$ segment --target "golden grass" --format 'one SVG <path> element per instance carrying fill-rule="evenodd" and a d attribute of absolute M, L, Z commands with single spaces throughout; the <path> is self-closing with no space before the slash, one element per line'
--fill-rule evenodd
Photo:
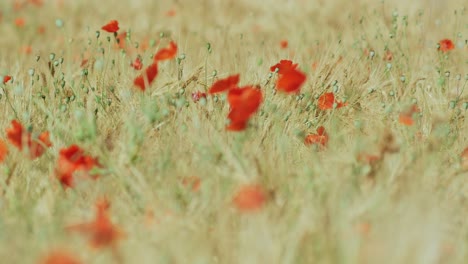
<path fill-rule="evenodd" d="M 0 255 L 2 263 L 35 263 L 46 253 L 57 248 L 69 250 L 85 263 L 465 263 L 468 258 L 468 169 L 461 162 L 460 154 L 468 145 L 468 126 L 466 118 L 468 104 L 467 7 L 464 1 L 290 1 L 205 0 L 201 1 L 46 1 L 42 7 L 28 5 L 15 12 L 10 1 L 0 2 L 0 75 L 12 75 L 13 81 L 1 86 L 0 109 L 3 117 L 0 126 L 4 132 L 13 119 L 18 119 L 35 134 L 49 130 L 53 146 L 40 158 L 32 161 L 10 144 L 7 159 L 1 164 L 0 229 Z M 228 108 L 224 95 L 208 96 L 206 103 L 192 101 L 191 92 L 205 92 L 215 80 L 237 73 L 241 75 L 241 85 L 260 84 L 266 100 L 245 131 L 236 133 L 224 130 Z M 88 221 L 94 217 L 94 202 L 105 195 L 111 203 L 112 221 L 126 232 L 126 238 L 119 242 L 117 251 L 90 249 L 83 237 L 65 231 L 67 225 Z M 65 190 L 54 176 L 59 150 L 76 143 L 104 164 L 100 179 L 80 181 L 75 188 Z M 139 53 L 146 67 L 155 51 L 167 45 L 173 39 L 179 46 L 178 59 L 160 63 L 158 77 L 144 94 L 133 86 L 133 80 L 139 73 L 129 66 Z M 292 59 L 308 77 L 300 95 L 274 94 L 275 78 L 268 68 L 282 59 Z M 255 182 L 268 190 L 269 200 L 259 212 L 243 213 L 234 208 L 231 201 L 238 186 Z M 118 19 L 121 32 L 131 30 L 127 54 L 114 48 L 114 35 L 101 31 L 98 39 L 95 32 L 111 19 Z M 316 108 L 318 95 L 334 90 L 340 100 L 346 100 L 347 107 L 321 112 Z M 326 128 L 330 141 L 324 150 L 304 145 L 304 136 L 314 132 L 319 125 Z M 397 118 L 414 103 L 420 108 L 413 126 L 400 125 Z M 444 38 L 452 39 L 457 48 L 447 53 L 437 51 L 437 43 Z M 202 180 L 197 193 L 182 184 L 184 177 L 197 176 Z M 384 154 L 378 164 L 366 164 L 357 158 L 361 154 Z M 25 18 L 25 27 L 17 28 L 13 21 L 19 17 Z M 387 49 L 394 53 L 391 62 L 382 60 Z M 281 49 L 280 40 L 288 40 L 289 48 Z M 45 34 L 37 34 L 39 24 L 45 27 Z M 33 49 L 29 55 L 21 51 L 28 45 Z M 79 65 L 84 58 L 90 60 L 83 69 Z M 56 63 L 53 76 L 48 62 Z M 171 9 L 176 13 L 174 17 L 164 15 Z M 148 44 L 146 52 L 139 48 Z"/>

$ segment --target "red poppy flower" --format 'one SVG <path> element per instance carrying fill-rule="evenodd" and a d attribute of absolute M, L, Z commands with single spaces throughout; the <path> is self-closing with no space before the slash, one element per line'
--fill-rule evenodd
<path fill-rule="evenodd" d="M 324 147 L 327 145 L 329 138 L 328 134 L 326 132 L 324 127 L 323 126 L 319 126 L 316 131 L 318 133 L 314 134 L 311 134 L 307 135 L 304 141 L 304 144 L 308 146 L 310 145 L 317 144 L 322 147 Z"/>
<path fill-rule="evenodd" d="M 134 81 L 134 85 L 135 85 L 140 88 L 141 91 L 145 91 L 145 90 L 147 86 L 146 84 L 151 85 L 151 84 L 156 77 L 158 73 L 158 67 L 157 63 L 153 63 L 146 69 L 144 74 L 139 75 Z M 147 80 L 147 84 L 146 82 Z"/>
<path fill-rule="evenodd" d="M 255 184 L 245 185 L 240 187 L 235 194 L 232 201 L 234 205 L 239 211 L 246 212 L 253 212 L 257 211 L 262 208 L 265 204 L 267 200 L 267 195 L 263 188 L 259 185 Z"/>
<path fill-rule="evenodd" d="M 28 135 L 25 132 L 24 128 L 21 123 L 14 119 L 11 123 L 11 127 L 6 130 L 7 136 L 7 137 L 11 143 L 19 149 L 22 150 L 23 146 L 23 142 L 27 143 L 28 139 Z"/>
<path fill-rule="evenodd" d="M 3 81 L 4 85 L 5 84 L 12 79 L 12 77 L 7 75 L 8 76 L 4 76 Z"/>
<path fill-rule="evenodd" d="M 89 174 L 92 169 L 96 167 L 101 167 L 97 159 L 85 154 L 83 149 L 76 145 L 71 145 L 70 147 L 60 150 L 59 154 L 58 165 L 56 169 L 57 178 L 58 178 L 64 187 L 74 187 L 74 174 L 81 172 L 83 177 L 87 178 L 90 177 L 96 179 L 99 175 L 91 175 Z"/>
<path fill-rule="evenodd" d="M 0 139 L 0 163 L 4 161 L 8 153 L 8 148 L 6 142 L 4 140 Z"/>
<path fill-rule="evenodd" d="M 168 47 L 165 48 L 158 51 L 155 56 L 154 59 L 155 63 L 157 61 L 173 59 L 177 54 L 177 50 L 178 50 L 177 46 L 175 42 L 171 41 Z"/>
<path fill-rule="evenodd" d="M 449 39 L 444 39 L 439 42 L 439 50 L 443 52 L 447 52 L 453 50 L 455 47 L 454 43 Z"/>
<path fill-rule="evenodd" d="M 102 203 L 97 203 L 96 208 L 96 215 L 94 220 L 90 222 L 74 225 L 67 227 L 67 230 L 77 232 L 89 237 L 89 245 L 93 248 L 99 249 L 106 247 L 114 247 L 117 241 L 125 236 L 119 227 L 113 224 L 109 216 L 108 211 L 110 204 L 108 203 L 104 207 Z"/>
<path fill-rule="evenodd" d="M 53 146 L 49 139 L 49 132 L 43 132 L 37 139 L 33 139 L 30 133 L 26 132 L 22 124 L 16 120 L 11 121 L 11 127 L 6 130 L 7 134 L 7 137 L 12 144 L 20 150 L 22 150 L 25 143 L 28 146 L 30 158 L 33 159 L 40 157 L 45 151 L 47 147 Z"/>
<path fill-rule="evenodd" d="M 57 250 L 49 253 L 38 263 L 43 264 L 81 264 L 82 262 L 77 259 L 74 255 L 68 252 L 61 250 Z"/>
<path fill-rule="evenodd" d="M 141 70 L 143 66 L 142 62 L 140 58 L 141 57 L 137 57 L 133 63 L 130 65 L 136 70 Z"/>
<path fill-rule="evenodd" d="M 29 4 L 30 3 L 38 7 L 42 6 L 43 4 L 43 0 L 29 0 Z"/>
<path fill-rule="evenodd" d="M 300 88 L 305 81 L 307 76 L 303 73 L 295 69 L 293 69 L 288 71 L 283 74 L 280 74 L 276 84 L 277 89 L 284 92 L 289 93 L 299 92 Z"/>
<path fill-rule="evenodd" d="M 318 108 L 322 110 L 333 109 L 333 108 L 336 102 L 336 108 L 340 108 L 346 105 L 344 103 L 336 101 L 335 98 L 334 93 L 328 92 L 330 93 L 326 93 L 319 97 L 318 102 Z"/>
<path fill-rule="evenodd" d="M 21 52 L 19 53 L 27 54 L 31 54 L 32 52 L 32 46 L 28 45 L 24 45 L 26 46 L 22 46 L 19 51 Z"/>
<path fill-rule="evenodd" d="M 279 76 L 276 84 L 276 88 L 280 91 L 284 92 L 289 93 L 299 92 L 300 88 L 306 79 L 306 75 L 298 70 L 297 69 L 298 64 L 293 64 L 293 62 L 289 60 L 282 60 L 277 64 L 270 67 L 270 71 L 274 72 L 278 69 Z"/>
<path fill-rule="evenodd" d="M 118 31 L 119 29 L 118 21 L 116 20 L 111 20 L 111 21 L 102 27 L 102 30 L 106 31 L 110 33 L 114 33 Z"/>
<path fill-rule="evenodd" d="M 399 115 L 399 123 L 400 123 L 407 126 L 411 126 L 414 124 L 413 115 L 421 110 L 416 106 L 418 105 L 412 105 L 408 110 L 404 112 Z"/>
<path fill-rule="evenodd" d="M 47 131 L 40 134 L 37 140 L 31 140 L 27 143 L 29 144 L 30 158 L 33 159 L 37 158 L 43 155 L 43 153 L 47 150 L 45 149 L 52 146 L 52 144 L 49 138 L 49 132 Z"/>
<path fill-rule="evenodd" d="M 208 92 L 211 94 L 212 94 L 225 91 L 237 87 L 237 86 L 239 82 L 240 76 L 238 73 L 237 75 L 233 75 L 223 79 L 221 79 L 215 82 L 211 87 Z"/>
<path fill-rule="evenodd" d="M 263 100 L 263 95 L 260 90 L 253 86 L 246 86 L 246 87 L 230 89 L 228 95 L 228 101 L 230 105 L 231 109 L 228 115 L 228 119 L 230 120 L 230 125 L 227 126 L 227 129 L 233 131 L 239 131 L 245 129 L 249 118 L 259 109 L 259 107 Z"/>
<path fill-rule="evenodd" d="M 294 63 L 290 60 L 280 60 L 280 62 L 270 67 L 270 71 L 273 72 L 277 69 L 279 74 L 282 74 L 288 71 L 293 70 L 297 68 L 298 64 L 292 64 Z"/>
<path fill-rule="evenodd" d="M 464 170 L 468 170 L 468 147 L 464 149 L 464 150 L 461 154 L 461 165 Z"/>
<path fill-rule="evenodd" d="M 176 11 L 173 9 L 171 9 L 167 11 L 165 15 L 169 17 L 174 17 L 176 15 Z"/>
<path fill-rule="evenodd" d="M 15 25 L 18 27 L 24 27 L 25 25 L 25 19 L 21 17 L 17 18 L 15 20 Z"/>
<path fill-rule="evenodd" d="M 282 40 L 281 42 L 280 40 L 280 45 L 282 49 L 286 49 L 288 46 L 288 41 L 286 40 Z"/>

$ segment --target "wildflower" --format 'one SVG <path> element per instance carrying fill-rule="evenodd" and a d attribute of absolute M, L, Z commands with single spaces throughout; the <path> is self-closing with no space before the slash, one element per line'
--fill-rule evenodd
<path fill-rule="evenodd" d="M 227 130 L 236 131 L 240 131 L 245 129 L 250 118 L 258 109 L 263 100 L 262 92 L 258 89 L 252 86 L 246 86 L 244 87 L 231 89 L 228 93 L 228 101 L 231 107 L 231 109 L 228 115 L 228 119 L 230 120 L 230 124 L 227 126 Z"/>
<path fill-rule="evenodd" d="M 23 142 L 27 142 L 27 136 L 21 123 L 14 119 L 11 123 L 11 127 L 6 130 L 7 136 L 7 137 L 11 143 L 19 149 L 22 150 L 23 146 Z"/>
<path fill-rule="evenodd" d="M 118 21 L 116 20 L 111 20 L 111 21 L 102 27 L 102 30 L 106 31 L 110 33 L 116 33 L 119 29 Z"/>
<path fill-rule="evenodd" d="M 62 250 L 57 250 L 49 253 L 38 263 L 43 264 L 81 264 L 82 262 L 80 261 L 74 256 L 70 253 Z"/>
<path fill-rule="evenodd" d="M 240 187 L 235 194 L 232 201 L 234 205 L 239 211 L 246 212 L 252 212 L 257 211 L 262 208 L 265 204 L 267 200 L 267 195 L 263 188 L 259 185 L 255 184 L 245 185 Z"/>
<path fill-rule="evenodd" d="M 335 100 L 335 96 L 334 93 L 330 92 L 329 93 L 325 93 L 319 97 L 318 102 L 318 108 L 322 110 L 333 109 L 336 103 L 336 108 L 340 108 L 346 105 L 346 104 L 343 103 Z"/>
<path fill-rule="evenodd" d="M 299 92 L 300 88 L 306 79 L 306 75 L 298 70 L 297 69 L 298 64 L 294 64 L 289 60 L 282 60 L 278 63 L 270 67 L 271 72 L 277 71 L 279 76 L 276 85 L 277 89 L 284 92 L 289 93 Z"/>
<path fill-rule="evenodd" d="M 5 84 L 11 80 L 12 78 L 13 77 L 6 75 L 8 76 L 4 76 L 3 80 L 3 84 Z"/>
<path fill-rule="evenodd" d="M 238 73 L 237 75 L 233 75 L 223 79 L 221 79 L 215 82 L 211 87 L 209 91 L 210 94 L 212 94 L 225 91 L 237 87 L 237 86 L 239 82 L 240 75 Z"/>
<path fill-rule="evenodd" d="M 329 138 L 328 134 L 326 132 L 324 127 L 323 126 L 319 126 L 316 131 L 318 133 L 314 134 L 310 134 L 305 137 L 304 144 L 308 146 L 311 145 L 317 144 L 322 147 L 324 147 L 327 145 Z"/>
<path fill-rule="evenodd" d="M 167 11 L 165 15 L 168 17 L 173 17 L 177 14 L 176 13 L 175 9 L 171 9 Z"/>
<path fill-rule="evenodd" d="M 468 170 L 468 148 L 467 146 L 461 154 L 461 165 L 464 170 Z"/>
<path fill-rule="evenodd" d="M 0 163 L 4 161 L 8 153 L 8 148 L 6 142 L 4 140 L 0 139 Z"/>
<path fill-rule="evenodd" d="M 270 71 L 273 72 L 277 69 L 279 74 L 283 74 L 290 70 L 293 70 L 297 68 L 298 64 L 292 64 L 294 63 L 290 60 L 280 60 L 280 62 L 270 67 Z"/>
<path fill-rule="evenodd" d="M 72 145 L 67 148 L 61 149 L 59 153 L 58 164 L 56 169 L 56 173 L 57 177 L 61 183 L 65 187 L 74 187 L 74 175 L 81 171 L 81 175 L 86 178 L 90 177 L 96 179 L 99 175 L 90 175 L 90 172 L 93 168 L 100 167 L 99 161 L 97 159 L 85 154 L 83 149 L 76 145 Z"/>
<path fill-rule="evenodd" d="M 47 148 L 52 146 L 52 144 L 50 141 L 49 137 L 49 133 L 50 132 L 46 131 L 42 133 L 41 133 L 37 139 L 36 140 L 32 140 L 30 139 L 28 143 L 29 147 L 30 157 L 32 159 L 38 158 L 38 157 L 42 156 L 46 149 L 47 146 Z"/>
<path fill-rule="evenodd" d="M 439 50 L 443 52 L 447 52 L 453 50 L 455 47 L 453 41 L 449 39 L 444 39 L 440 41 L 439 42 Z"/>
<path fill-rule="evenodd" d="M 130 65 L 136 70 L 141 70 L 143 66 L 142 62 L 140 57 L 137 57 L 133 63 Z"/>
<path fill-rule="evenodd" d="M 14 22 L 17 27 L 20 28 L 24 27 L 25 25 L 25 19 L 21 17 L 17 18 L 16 18 Z"/>
<path fill-rule="evenodd" d="M 25 45 L 20 48 L 20 53 L 27 54 L 31 54 L 32 52 L 32 46 L 28 45 Z"/>
<path fill-rule="evenodd" d="M 228 91 L 228 102 L 231 108 L 228 117 L 230 124 L 225 128 L 232 131 L 239 131 L 244 130 L 247 126 L 248 120 L 258 109 L 263 100 L 263 95 L 261 91 L 254 86 L 237 87 L 239 80 L 239 75 L 233 75 L 223 79 L 219 80 L 213 84 L 209 91 L 210 94 L 226 91 Z"/>
<path fill-rule="evenodd" d="M 20 122 L 14 119 L 11 123 L 11 127 L 6 130 L 7 134 L 7 137 L 12 144 L 20 150 L 22 150 L 25 144 L 28 146 L 30 159 L 34 159 L 40 157 L 45 152 L 46 148 L 53 146 L 49 139 L 49 132 L 44 132 L 36 139 L 32 137 L 31 133 L 26 132 L 24 128 Z"/>
<path fill-rule="evenodd" d="M 176 56 L 178 48 L 175 42 L 171 41 L 169 44 L 169 46 L 158 51 L 155 56 L 154 59 L 155 63 L 157 61 L 173 59 Z"/>
<path fill-rule="evenodd" d="M 280 40 L 280 45 L 282 49 L 286 49 L 288 46 L 288 41 L 286 40 L 282 40 L 281 42 Z"/>
<path fill-rule="evenodd" d="M 399 123 L 400 123 L 407 126 L 412 126 L 414 123 L 413 115 L 421 110 L 416 106 L 418 105 L 412 105 L 408 110 L 404 112 L 399 115 Z"/>
<path fill-rule="evenodd" d="M 135 85 L 140 88 L 141 91 L 145 91 L 147 85 L 151 85 L 151 84 L 156 77 L 158 73 L 158 66 L 156 62 L 152 64 L 145 70 L 145 73 L 138 76 L 134 81 L 134 85 Z"/>
<path fill-rule="evenodd" d="M 106 247 L 114 247 L 119 239 L 123 238 L 124 234 L 119 227 L 113 224 L 109 216 L 108 211 L 110 206 L 109 202 L 103 204 L 101 200 L 100 202 L 96 203 L 96 215 L 94 220 L 90 222 L 79 224 L 74 225 L 67 227 L 68 232 L 69 231 L 77 232 L 89 237 L 89 245 L 93 248 L 100 249 Z"/>

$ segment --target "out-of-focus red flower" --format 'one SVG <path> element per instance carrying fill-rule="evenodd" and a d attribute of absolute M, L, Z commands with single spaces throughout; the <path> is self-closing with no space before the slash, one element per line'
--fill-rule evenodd
<path fill-rule="evenodd" d="M 40 264 L 82 264 L 82 262 L 72 254 L 63 250 L 56 250 L 49 253 L 39 261 Z"/>
<path fill-rule="evenodd" d="M 173 59 L 177 55 L 177 51 L 178 49 L 176 43 L 173 41 L 172 40 L 169 44 L 169 46 L 158 51 L 154 57 L 154 61 L 156 62 L 157 61 Z"/>
<path fill-rule="evenodd" d="M 439 50 L 443 52 L 447 52 L 453 50 L 455 47 L 454 43 L 449 39 L 444 39 L 440 41 L 439 42 Z"/>
<path fill-rule="evenodd" d="M 326 132 L 324 127 L 323 126 L 319 126 L 316 131 L 318 133 L 314 134 L 311 134 L 307 135 L 304 141 L 304 144 L 308 146 L 311 145 L 317 144 L 322 147 L 324 147 L 327 145 L 329 138 L 328 134 Z"/>
<path fill-rule="evenodd" d="M 147 85 L 151 85 L 151 84 L 156 77 L 158 73 L 158 66 L 156 62 L 152 64 L 145 70 L 145 73 L 138 76 L 134 81 L 134 85 L 136 85 L 141 91 L 145 91 L 147 87 Z"/>
<path fill-rule="evenodd" d="M 263 100 L 263 95 L 260 90 L 253 86 L 244 86 L 246 87 L 236 88 L 230 89 L 228 93 L 228 101 L 230 105 L 231 109 L 228 115 L 228 119 L 230 120 L 230 124 L 227 126 L 227 130 L 236 131 L 240 131 L 245 129 L 249 119 L 258 109 Z"/>
<path fill-rule="evenodd" d="M 464 170 L 468 170 L 468 148 L 467 146 L 461 154 L 461 165 Z"/>
<path fill-rule="evenodd" d="M 167 11 L 165 15 L 169 17 L 174 17 L 176 14 L 176 10 L 175 9 L 171 9 Z"/>
<path fill-rule="evenodd" d="M 119 24 L 117 20 L 112 20 L 102 27 L 102 30 L 106 31 L 110 33 L 114 33 L 118 31 L 119 29 Z"/>
<path fill-rule="evenodd" d="M 25 22 L 26 23 L 24 18 L 20 17 L 16 18 L 14 22 L 17 27 L 21 28 L 25 26 Z"/>
<path fill-rule="evenodd" d="M 399 115 L 399 123 L 400 123 L 407 126 L 412 126 L 414 123 L 413 115 L 421 110 L 416 106 L 418 105 L 412 105 L 409 109 Z"/>
<path fill-rule="evenodd" d="M 280 46 L 283 50 L 284 49 L 288 48 L 288 41 L 287 40 L 284 40 L 280 41 Z"/>
<path fill-rule="evenodd" d="M 294 63 L 290 60 L 280 60 L 280 62 L 270 67 L 270 71 L 273 72 L 275 72 L 277 68 L 278 69 L 278 73 L 281 74 L 283 74 L 287 72 L 288 71 L 293 70 L 297 68 L 298 64 L 292 64 Z"/>
<path fill-rule="evenodd" d="M 210 94 L 226 91 L 228 91 L 228 102 L 230 106 L 230 111 L 227 118 L 230 120 L 230 124 L 225 128 L 232 131 L 240 131 L 246 128 L 249 119 L 258 109 L 263 100 L 263 95 L 260 89 L 254 86 L 247 86 L 239 88 L 237 86 L 239 79 L 239 75 L 233 75 L 218 81 L 213 84 L 209 91 Z"/>
<path fill-rule="evenodd" d="M 12 144 L 16 147 L 21 150 L 23 149 L 23 143 L 26 143 L 28 140 L 28 136 L 26 132 L 25 134 L 24 128 L 20 122 L 14 119 L 11 123 L 11 127 L 6 130 L 7 136 L 7 137 Z"/>
<path fill-rule="evenodd" d="M 8 76 L 4 76 L 3 80 L 3 84 L 5 84 L 11 80 L 13 78 L 11 76 L 7 75 Z"/>
<path fill-rule="evenodd" d="M 130 65 L 136 70 L 141 70 L 143 66 L 142 62 L 140 57 L 137 57 L 133 63 Z"/>
<path fill-rule="evenodd" d="M 319 97 L 318 102 L 318 108 L 322 110 L 333 109 L 333 108 L 336 103 L 336 108 L 340 108 L 346 105 L 346 104 L 343 103 L 335 100 L 335 96 L 334 93 L 328 92 L 330 93 L 325 93 L 321 96 Z"/>
<path fill-rule="evenodd" d="M 6 142 L 4 140 L 0 139 L 0 163 L 2 163 L 5 159 L 8 153 L 8 148 Z"/>
<path fill-rule="evenodd" d="M 239 211 L 244 212 L 254 212 L 260 210 L 265 204 L 268 198 L 268 196 L 264 189 L 260 185 L 256 184 L 247 184 L 249 185 L 244 185 L 239 188 L 236 192 L 234 196 L 232 201 L 234 205 Z"/>
<path fill-rule="evenodd" d="M 92 248 L 99 249 L 106 247 L 112 247 L 116 246 L 116 243 L 125 236 L 124 232 L 117 226 L 112 223 L 108 213 L 108 210 L 111 204 L 107 203 L 105 207 L 100 201 L 96 206 L 96 215 L 94 221 L 74 225 L 67 227 L 67 230 L 80 233 L 88 237 L 89 239 L 89 244 Z"/>
<path fill-rule="evenodd" d="M 76 145 L 72 145 L 67 148 L 61 149 L 59 153 L 59 156 L 57 164 L 56 173 L 57 177 L 61 183 L 65 187 L 74 187 L 74 175 L 81 172 L 80 176 L 86 178 L 90 177 L 96 179 L 99 175 L 90 175 L 90 172 L 93 168 L 102 167 L 97 159 L 85 154 L 83 149 Z"/>
<path fill-rule="evenodd" d="M 209 90 L 209 93 L 212 94 L 229 90 L 233 88 L 237 87 L 238 83 L 239 83 L 240 75 L 238 74 L 234 75 L 232 75 L 226 78 L 218 80 L 214 83 L 213 84 Z"/>
<path fill-rule="evenodd" d="M 270 71 L 274 72 L 277 70 L 279 76 L 276 84 L 276 88 L 281 91 L 288 93 L 296 93 L 300 91 L 300 88 L 306 79 L 306 75 L 298 70 L 297 69 L 298 64 L 294 64 L 289 60 L 282 60 L 275 65 L 270 67 Z"/>
<path fill-rule="evenodd" d="M 299 92 L 300 88 L 305 81 L 306 79 L 306 75 L 298 70 L 294 69 L 289 71 L 284 74 L 280 74 L 276 85 L 278 90 L 283 91 L 287 93 Z"/>
<path fill-rule="evenodd" d="M 41 133 L 37 139 L 30 139 L 28 143 L 29 145 L 30 156 L 32 160 L 33 159 L 37 158 L 43 155 L 46 150 L 46 148 L 48 148 L 52 146 L 52 144 L 49 138 L 49 132 L 47 131 L 42 133 Z"/>
<path fill-rule="evenodd" d="M 7 134 L 7 137 L 12 144 L 20 150 L 22 150 L 25 144 L 28 146 L 30 158 L 33 159 L 40 157 L 45 152 L 46 148 L 53 146 L 49 139 L 49 132 L 44 132 L 36 139 L 32 138 L 32 133 L 26 132 L 22 124 L 16 120 L 11 121 L 11 127 L 6 130 Z"/>

